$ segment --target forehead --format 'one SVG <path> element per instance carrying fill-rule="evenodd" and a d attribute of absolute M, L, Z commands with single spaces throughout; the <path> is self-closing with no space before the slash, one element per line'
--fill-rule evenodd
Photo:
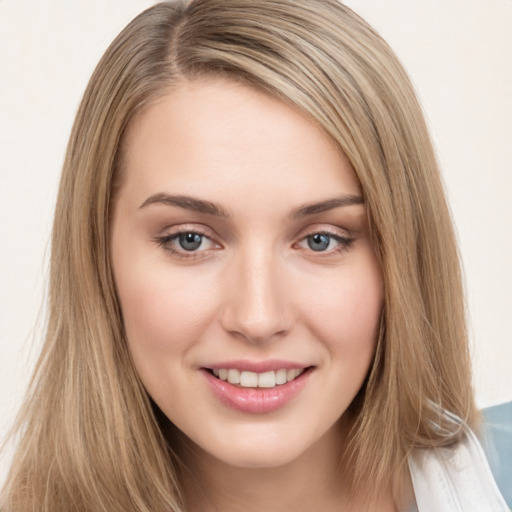
<path fill-rule="evenodd" d="M 270 199 L 274 189 L 300 201 L 307 195 L 333 196 L 333 188 L 343 193 L 360 194 L 360 186 L 346 157 L 320 128 L 297 109 L 257 89 L 225 79 L 202 79 L 185 82 L 158 100 L 132 121 L 125 138 L 124 147 L 123 184 L 142 195 L 160 192 L 173 192 L 222 196 L 226 191 L 226 199 L 233 199 L 233 195 L 265 196 Z"/>

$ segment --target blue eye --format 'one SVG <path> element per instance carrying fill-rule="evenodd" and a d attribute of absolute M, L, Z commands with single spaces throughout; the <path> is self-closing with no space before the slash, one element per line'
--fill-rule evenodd
<path fill-rule="evenodd" d="M 329 254 L 348 250 L 354 239 L 327 232 L 316 232 L 306 236 L 299 242 L 298 246 L 304 249 L 307 249 L 317 253 L 325 253 Z"/>
<path fill-rule="evenodd" d="M 331 236 L 324 233 L 317 233 L 307 237 L 307 242 L 310 249 L 317 252 L 324 251 L 328 248 L 331 241 Z"/>
<path fill-rule="evenodd" d="M 204 236 L 197 233 L 191 232 L 186 233 L 181 233 L 177 235 L 177 239 L 179 244 L 182 249 L 189 252 L 197 250 L 201 245 L 203 241 Z"/>
<path fill-rule="evenodd" d="M 218 249 L 219 245 L 214 242 L 209 236 L 200 232 L 183 230 L 153 239 L 156 243 L 174 256 L 182 259 L 203 257 L 209 250 Z"/>

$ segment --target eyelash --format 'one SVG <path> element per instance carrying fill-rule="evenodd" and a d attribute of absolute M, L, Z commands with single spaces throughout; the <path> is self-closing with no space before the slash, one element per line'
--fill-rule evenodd
<path fill-rule="evenodd" d="M 201 236 L 211 241 L 211 238 L 203 231 L 194 227 L 194 229 L 183 229 L 170 234 L 155 238 L 154 241 L 161 247 L 176 257 L 183 260 L 193 260 L 201 257 L 201 251 L 196 251 L 184 252 L 173 248 L 171 244 L 174 240 L 177 240 L 180 235 L 192 234 Z"/>
<path fill-rule="evenodd" d="M 202 257 L 201 253 L 205 251 L 197 251 L 183 252 L 186 250 L 177 250 L 172 247 L 171 242 L 178 239 L 180 235 L 184 235 L 189 234 L 198 235 L 215 243 L 204 231 L 196 228 L 192 229 L 184 229 L 159 237 L 155 237 L 154 241 L 165 250 L 168 251 L 176 257 L 183 260 L 193 260 Z M 327 251 L 316 251 L 309 249 L 310 252 L 317 255 L 316 257 L 325 257 L 330 256 L 334 253 L 341 253 L 349 250 L 355 238 L 345 237 L 327 230 L 321 230 L 309 233 L 300 239 L 297 243 L 301 243 L 307 241 L 307 239 L 316 235 L 322 235 L 327 236 L 336 241 L 339 245 L 334 249 Z"/>
<path fill-rule="evenodd" d="M 318 231 L 315 231 L 308 234 L 300 239 L 299 243 L 307 241 L 307 239 L 316 235 L 322 235 L 327 236 L 338 243 L 337 247 L 333 249 L 325 251 L 315 251 L 309 247 L 310 252 L 315 254 L 317 258 L 318 257 L 326 257 L 330 256 L 334 253 L 342 253 L 349 250 L 354 241 L 354 238 L 346 237 L 330 231 L 326 230 L 322 230 Z"/>

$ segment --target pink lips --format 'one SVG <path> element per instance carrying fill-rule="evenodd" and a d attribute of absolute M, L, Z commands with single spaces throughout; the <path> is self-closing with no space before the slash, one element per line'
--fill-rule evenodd
<path fill-rule="evenodd" d="M 299 394 L 306 384 L 313 368 L 308 368 L 300 375 L 290 382 L 271 388 L 247 388 L 239 387 L 217 378 L 208 369 L 204 368 L 201 371 L 214 395 L 225 405 L 240 412 L 261 414 L 276 411 L 283 407 Z M 276 361 L 258 362 L 238 361 L 236 362 L 224 363 L 213 368 L 233 368 L 260 373 L 281 368 L 291 369 L 300 367 L 300 365 Z"/>

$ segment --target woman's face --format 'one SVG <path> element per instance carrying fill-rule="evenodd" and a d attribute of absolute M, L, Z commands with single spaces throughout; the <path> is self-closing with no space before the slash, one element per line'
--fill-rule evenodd
<path fill-rule="evenodd" d="M 372 361 L 382 305 L 382 279 L 370 240 L 360 186 L 347 159 L 315 124 L 286 104 L 254 89 L 223 79 L 187 82 L 157 102 L 132 122 L 126 140 L 121 185 L 117 193 L 112 228 L 112 263 L 129 347 L 137 370 L 148 393 L 164 413 L 203 453 L 238 467 L 272 467 L 295 460 L 337 430 L 337 424 L 362 385 Z"/>

